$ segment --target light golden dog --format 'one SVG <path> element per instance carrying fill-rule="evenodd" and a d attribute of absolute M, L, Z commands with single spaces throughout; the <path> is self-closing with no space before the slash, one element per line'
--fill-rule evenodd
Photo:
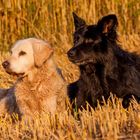
<path fill-rule="evenodd" d="M 32 116 L 46 112 L 49 112 L 53 114 L 57 111 L 60 112 L 60 111 L 64 111 L 66 106 L 65 102 L 67 97 L 66 92 L 66 85 L 53 60 L 53 50 L 49 44 L 49 43 L 39 39 L 33 38 L 27 38 L 29 39 L 25 39 L 17 41 L 13 46 L 11 50 L 11 54 L 9 58 L 5 61 L 2 64 L 6 72 L 10 74 L 16 75 L 20 77 L 16 83 L 12 88 L 5 90 L 0 89 L 0 113 L 2 113 L 7 112 L 11 114 L 11 113 L 15 112 L 25 116 Z"/>

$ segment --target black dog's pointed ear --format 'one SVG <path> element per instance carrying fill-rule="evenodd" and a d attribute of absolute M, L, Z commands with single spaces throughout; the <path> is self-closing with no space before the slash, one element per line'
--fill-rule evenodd
<path fill-rule="evenodd" d="M 108 33 L 112 31 L 116 31 L 117 25 L 118 27 L 118 22 L 117 18 L 115 14 L 112 14 L 105 16 L 100 20 L 98 21 L 97 26 L 100 32 L 101 31 L 103 33 Z"/>
<path fill-rule="evenodd" d="M 80 27 L 86 25 L 86 23 L 83 19 L 79 17 L 73 12 L 73 16 L 74 20 L 75 30 Z"/>

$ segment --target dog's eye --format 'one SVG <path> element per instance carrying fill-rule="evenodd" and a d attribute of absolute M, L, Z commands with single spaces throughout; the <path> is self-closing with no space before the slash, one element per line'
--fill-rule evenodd
<path fill-rule="evenodd" d="M 19 56 L 22 56 L 26 54 L 26 52 L 22 51 L 20 51 L 19 54 Z"/>
<path fill-rule="evenodd" d="M 83 42 L 83 37 L 81 36 L 75 36 L 74 39 L 74 44 L 76 45 L 84 43 Z"/>
<path fill-rule="evenodd" d="M 97 44 L 102 41 L 101 40 L 100 38 L 95 39 L 95 40 L 90 38 L 88 39 L 86 39 L 85 42 L 87 44 L 92 44 L 90 43 L 94 44 L 92 43 Z"/>
<path fill-rule="evenodd" d="M 94 42 L 94 40 L 92 39 L 87 39 L 86 38 L 85 43 L 89 43 L 89 44 Z"/>

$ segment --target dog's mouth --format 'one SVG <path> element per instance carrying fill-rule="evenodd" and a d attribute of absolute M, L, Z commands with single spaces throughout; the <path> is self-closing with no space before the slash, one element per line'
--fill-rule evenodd
<path fill-rule="evenodd" d="M 19 73 L 13 72 L 7 69 L 8 70 L 5 70 L 8 74 L 13 76 L 16 77 L 22 77 L 26 74 L 24 73 Z"/>
<path fill-rule="evenodd" d="M 89 63 L 93 63 L 95 61 L 91 59 L 86 59 L 80 60 L 82 59 L 78 60 L 71 59 L 70 61 L 75 64 L 78 65 L 85 65 Z"/>

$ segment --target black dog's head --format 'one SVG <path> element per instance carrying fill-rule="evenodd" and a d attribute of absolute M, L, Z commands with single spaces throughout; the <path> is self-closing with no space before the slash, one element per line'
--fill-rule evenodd
<path fill-rule="evenodd" d="M 74 44 L 73 48 L 70 49 L 67 54 L 68 54 L 68 56 L 69 60 L 78 65 L 86 64 L 90 62 L 96 62 L 100 60 L 101 58 L 101 57 L 105 56 L 108 51 L 107 39 L 115 39 L 117 35 L 116 34 L 116 30 L 118 23 L 116 15 L 113 14 L 105 16 L 100 20 L 99 20 L 97 24 L 93 25 L 87 25 L 85 21 L 79 17 L 74 13 L 73 14 L 75 29 L 74 36 L 73 41 L 74 39 Z"/>

